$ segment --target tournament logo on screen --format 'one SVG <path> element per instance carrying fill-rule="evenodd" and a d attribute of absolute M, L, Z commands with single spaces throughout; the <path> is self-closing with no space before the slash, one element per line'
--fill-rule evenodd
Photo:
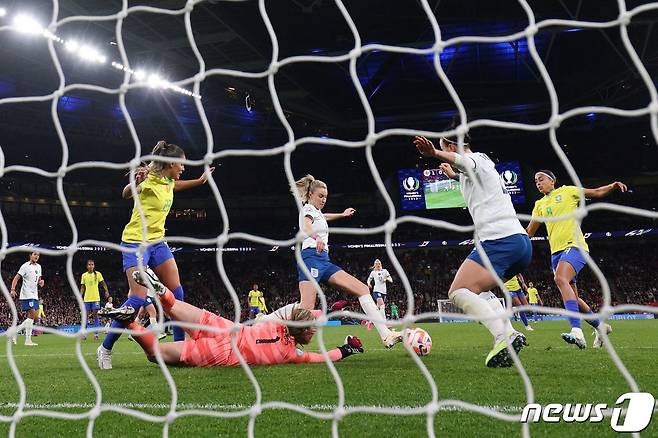
<path fill-rule="evenodd" d="M 424 193 L 421 187 L 421 172 L 417 169 L 403 169 L 398 171 L 400 193 L 401 197 L 401 207 L 405 210 L 410 210 L 425 209 L 425 204 Z"/>
<path fill-rule="evenodd" d="M 507 192 L 512 197 L 512 202 L 516 204 L 525 202 L 525 195 L 524 186 L 521 178 L 520 177 L 520 166 L 518 162 L 514 161 L 512 162 L 505 162 L 497 164 L 496 167 L 499 173 L 501 180 Z"/>
<path fill-rule="evenodd" d="M 402 183 L 405 190 L 409 192 L 410 191 L 417 191 L 420 186 L 420 180 L 414 177 L 410 176 L 406 178 L 405 178 Z"/>
<path fill-rule="evenodd" d="M 506 170 L 501 173 L 501 177 L 503 181 L 503 182 L 506 186 L 510 185 L 514 185 L 517 183 L 518 179 L 518 175 L 514 171 L 510 170 Z"/>

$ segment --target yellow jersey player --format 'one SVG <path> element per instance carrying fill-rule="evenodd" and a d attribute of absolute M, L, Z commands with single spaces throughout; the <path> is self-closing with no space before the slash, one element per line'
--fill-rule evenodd
<path fill-rule="evenodd" d="M 106 301 L 109 296 L 108 288 L 100 271 L 96 271 L 95 266 L 95 260 L 89 259 L 86 266 L 87 270 L 81 277 L 81 291 L 87 312 L 89 317 L 93 318 L 93 323 L 92 327 L 100 328 L 100 323 L 98 315 L 98 311 L 100 308 L 100 297 L 99 286 L 103 287 Z M 99 340 L 99 333 L 97 330 L 94 334 L 94 340 Z"/>
<path fill-rule="evenodd" d="M 43 326 L 43 323 L 46 317 L 45 312 L 43 301 L 43 299 L 39 299 L 39 307 L 37 315 L 37 319 L 36 321 L 38 326 Z M 34 336 L 42 335 L 42 331 L 34 331 Z"/>
<path fill-rule="evenodd" d="M 267 314 L 268 312 L 268 311 L 265 300 L 264 293 L 263 295 L 261 290 L 261 296 L 259 299 L 259 305 L 260 313 L 263 314 Z"/>
<path fill-rule="evenodd" d="M 260 305 L 260 300 L 262 296 L 262 292 L 258 288 L 258 284 L 254 283 L 251 290 L 248 294 L 248 298 L 249 318 L 254 318 L 261 312 Z"/>
<path fill-rule="evenodd" d="M 587 263 L 583 254 L 589 250 L 580 226 L 575 218 L 546 222 L 551 254 L 552 267 L 556 284 L 561 294 L 565 309 L 572 312 L 587 314 L 592 313 L 591 309 L 587 303 L 579 297 L 576 282 L 578 274 Z M 561 217 L 575 212 L 579 205 L 581 189 L 585 198 L 602 198 L 617 190 L 624 192 L 628 191 L 626 185 L 620 182 L 616 182 L 594 189 L 580 188 L 573 186 L 563 186 L 556 188 L 557 179 L 551 170 L 540 170 L 535 175 L 536 187 L 544 196 L 536 202 L 532 213 L 533 217 L 544 217 L 548 218 Z M 586 342 L 582 331 L 580 317 L 569 317 L 571 332 L 562 334 L 562 338 L 568 343 L 576 345 L 581 349 L 586 348 Z M 595 328 L 595 340 L 592 347 L 599 348 L 603 345 L 599 331 L 611 332 L 611 327 L 605 323 L 601 323 L 597 318 L 586 321 Z M 540 227 L 541 223 L 532 219 L 527 228 L 528 235 L 533 236 Z"/>
<path fill-rule="evenodd" d="M 533 282 L 529 282 L 527 291 L 528 295 L 528 301 L 531 306 L 535 306 L 542 305 L 543 307 L 543 301 L 542 301 L 538 291 L 534 286 Z M 533 322 L 537 322 L 538 318 L 542 319 L 541 315 L 537 311 L 533 311 Z"/>
<path fill-rule="evenodd" d="M 521 274 L 517 274 L 517 275 L 511 278 L 507 282 L 503 283 L 508 290 L 511 296 L 513 306 L 529 305 L 527 300 L 525 296 L 524 289 L 526 289 L 523 277 Z M 519 312 L 519 316 L 526 330 L 533 331 L 534 329 L 529 325 L 527 317 L 526 312 L 523 311 Z"/>
<path fill-rule="evenodd" d="M 215 168 L 211 168 L 199 178 L 191 180 L 180 180 L 181 175 L 185 169 L 184 164 L 178 160 L 185 159 L 185 153 L 180 147 L 162 140 L 152 150 L 151 155 L 159 157 L 145 166 L 136 170 L 135 178 L 137 195 L 144 218 L 143 222 L 135 199 L 129 223 L 124 227 L 121 246 L 127 250 L 123 252 L 123 269 L 126 274 L 129 286 L 128 299 L 117 309 L 100 312 L 102 316 L 112 317 L 114 313 L 134 313 L 145 304 L 148 290 L 134 281 L 132 274 L 140 265 L 151 268 L 180 301 L 184 301 L 184 293 L 180 280 L 178 268 L 172 252 L 165 241 L 165 222 L 173 202 L 175 192 L 203 185 Z M 98 364 L 101 369 L 112 369 L 111 350 L 121 333 L 109 333 L 97 351 Z M 184 340 L 185 332 L 179 327 L 174 327 L 174 340 Z M 133 194 L 130 183 L 123 188 L 122 195 L 124 199 L 132 198 Z M 115 320 L 112 324 L 113 329 L 125 327 Z M 142 251 L 137 251 L 144 242 L 149 245 Z M 145 228 L 146 235 L 142 234 Z"/>

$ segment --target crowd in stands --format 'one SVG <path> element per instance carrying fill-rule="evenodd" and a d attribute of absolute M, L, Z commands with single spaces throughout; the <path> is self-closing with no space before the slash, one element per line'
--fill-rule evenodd
<path fill-rule="evenodd" d="M 595 241 L 592 245 L 592 256 L 604 274 L 610 286 L 613 305 L 626 303 L 639 304 L 655 303 L 658 299 L 658 272 L 654 269 L 658 264 L 658 254 L 654 251 L 655 241 L 634 238 L 629 240 Z M 294 253 L 285 248 L 275 252 L 226 252 L 221 254 L 228 278 L 237 295 L 241 309 L 240 320 L 247 319 L 247 295 L 253 283 L 258 283 L 265 296 L 269 311 L 299 299 Z M 394 250 L 406 274 L 414 294 L 416 313 L 437 311 L 437 300 L 446 299 L 450 284 L 459 265 L 470 250 L 469 246 L 434 249 Z M 217 252 L 175 252 L 187 301 L 234 320 L 236 306 L 219 274 Z M 80 310 L 67 276 L 65 256 L 57 257 L 43 255 L 39 261 L 42 266 L 45 285 L 40 292 L 46 315 L 44 325 L 55 326 L 80 323 Z M 394 282 L 389 288 L 387 304 L 397 303 L 402 318 L 407 310 L 407 297 L 398 274 L 383 248 L 331 251 L 334 262 L 365 282 L 375 257 L 380 259 L 393 276 Z M 73 278 L 78 285 L 88 257 L 95 259 L 97 269 L 102 272 L 115 303 L 124 302 L 127 292 L 127 281 L 121 270 L 121 256 L 114 251 L 101 252 L 79 251 L 72 260 Z M 534 244 L 533 262 L 524 273 L 526 280 L 534 282 L 546 306 L 563 307 L 550 270 L 550 254 L 545 243 Z M 602 304 L 602 287 L 590 268 L 585 268 L 578 280 L 579 294 L 597 310 Z M 21 264 L 27 260 L 27 253 L 12 253 L 2 261 L 2 277 L 9 291 L 12 279 Z M 359 310 L 358 302 L 342 292 L 323 286 L 329 306 L 337 300 L 346 299 L 352 301 L 352 310 Z M 7 301 L 3 297 L 0 301 L 0 327 L 6 327 L 12 321 Z"/>

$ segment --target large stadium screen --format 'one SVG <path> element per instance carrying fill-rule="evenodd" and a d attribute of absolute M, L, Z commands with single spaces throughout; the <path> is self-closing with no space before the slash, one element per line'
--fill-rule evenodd
<path fill-rule="evenodd" d="M 398 173 L 402 209 L 407 210 L 453 208 L 465 208 L 465 202 L 461 194 L 459 181 L 451 179 L 439 169 L 400 169 Z M 525 203 L 525 192 L 521 175 L 520 166 L 517 161 L 498 163 L 496 167 L 500 175 L 501 182 L 512 198 L 513 204 Z"/>

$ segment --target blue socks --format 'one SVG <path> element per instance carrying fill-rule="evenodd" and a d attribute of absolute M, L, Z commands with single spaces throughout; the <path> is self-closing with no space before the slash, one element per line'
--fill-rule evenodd
<path fill-rule="evenodd" d="M 136 296 L 130 296 L 121 306 L 130 306 L 136 309 L 136 310 L 140 308 L 144 305 L 145 301 L 143 298 Z M 119 333 L 108 333 L 105 337 L 102 346 L 107 349 L 111 350 L 118 339 L 120 338 L 121 334 Z M 111 325 L 112 328 L 125 328 L 124 324 L 116 321 L 113 321 Z"/>
<path fill-rule="evenodd" d="M 595 328 L 598 328 L 600 324 L 600 320 L 599 319 L 596 319 L 592 320 L 586 320 L 586 322 Z M 589 315 L 593 313 L 591 310 L 590 310 L 590 311 L 586 313 Z"/>
<path fill-rule="evenodd" d="M 94 319 L 94 327 L 99 327 L 100 325 L 99 317 L 97 315 Z"/>
<path fill-rule="evenodd" d="M 174 341 L 181 341 L 185 340 L 185 332 L 181 327 L 175 326 L 173 328 Z M 179 286 L 172 291 L 173 294 L 178 301 L 184 301 L 184 291 L 182 286 Z"/>
<path fill-rule="evenodd" d="M 575 300 L 568 300 L 564 302 L 564 306 L 566 310 L 571 311 L 577 313 L 579 313 L 579 309 L 578 302 Z M 581 328 L 581 322 L 579 318 L 569 317 L 569 321 L 572 328 Z"/>
<path fill-rule="evenodd" d="M 529 326 L 528 325 L 528 322 L 526 313 L 524 312 L 519 312 L 520 317 L 525 327 Z"/>

